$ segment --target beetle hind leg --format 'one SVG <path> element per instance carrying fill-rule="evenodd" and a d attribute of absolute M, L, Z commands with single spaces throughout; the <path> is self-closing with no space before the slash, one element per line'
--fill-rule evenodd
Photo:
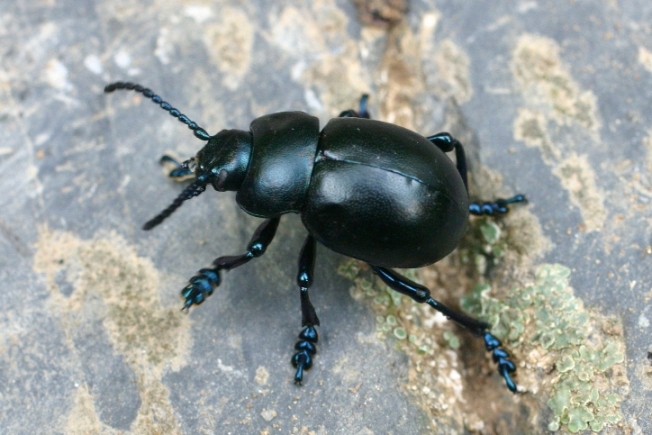
<path fill-rule="evenodd" d="M 316 243 L 314 238 L 310 235 L 306 238 L 299 257 L 297 283 L 300 288 L 302 319 L 302 325 L 304 328 L 298 336 L 300 340 L 296 343 L 294 347 L 297 352 L 293 356 L 291 361 L 296 370 L 294 378 L 295 384 L 301 385 L 305 371 L 309 370 L 312 366 L 313 362 L 313 358 L 317 351 L 316 344 L 318 341 L 318 336 L 315 326 L 318 326 L 320 323 L 314 308 L 309 298 L 308 289 L 311 285 L 313 281 L 313 275 L 316 252 Z"/>
<path fill-rule="evenodd" d="M 273 239 L 279 223 L 280 218 L 278 217 L 264 221 L 256 230 L 249 243 L 245 254 L 233 256 L 223 256 L 216 259 L 213 263 L 214 268 L 208 268 L 202 269 L 194 276 L 189 281 L 186 287 L 182 288 L 181 295 L 184 300 L 183 310 L 188 310 L 193 305 L 199 305 L 220 285 L 221 281 L 220 273 L 223 269 L 227 271 L 245 264 L 251 260 L 264 254 L 266 249 Z"/>
<path fill-rule="evenodd" d="M 517 392 L 517 387 L 511 376 L 515 369 L 515 365 L 510 359 L 508 352 L 502 348 L 501 341 L 488 331 L 490 325 L 486 323 L 460 313 L 454 311 L 437 301 L 430 296 L 430 292 L 426 287 L 414 282 L 390 269 L 371 265 L 372 269 L 381 279 L 386 284 L 395 291 L 410 297 L 417 302 L 427 304 L 458 324 L 467 328 L 476 336 L 482 336 L 487 351 L 491 352 L 493 361 L 497 364 L 499 373 L 505 381 L 507 388 L 514 393 Z"/>

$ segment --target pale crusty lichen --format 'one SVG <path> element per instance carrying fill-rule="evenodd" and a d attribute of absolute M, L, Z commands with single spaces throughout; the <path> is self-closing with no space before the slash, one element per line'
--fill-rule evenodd
<path fill-rule="evenodd" d="M 590 163 L 587 155 L 573 150 L 576 141 L 586 141 L 598 147 L 601 123 L 598 113 L 597 97 L 589 90 L 583 90 L 571 74 L 571 69 L 563 61 L 559 44 L 550 38 L 525 33 L 519 37 L 514 50 L 511 65 L 512 73 L 523 100 L 523 107 L 519 108 L 513 124 L 514 139 L 523 141 L 526 145 L 539 148 L 544 162 L 553 168 L 554 173 L 568 192 L 571 202 L 578 207 L 584 221 L 581 228 L 587 232 L 603 230 L 608 216 L 605 205 L 605 194 L 599 186 L 599 177 Z M 576 134 L 572 136 L 559 134 L 559 126 L 571 126 Z"/>
<path fill-rule="evenodd" d="M 160 277 L 152 262 L 138 255 L 137 250 L 116 233 L 107 233 L 90 240 L 83 240 L 68 232 L 54 231 L 41 227 L 33 268 L 44 275 L 51 294 L 50 302 L 61 317 L 61 322 L 68 336 L 72 336 L 81 325 L 101 319 L 114 351 L 122 356 L 133 373 L 141 402 L 130 433 L 152 434 L 157 433 L 178 434 L 180 430 L 167 387 L 162 381 L 166 371 L 178 369 L 185 364 L 185 358 L 192 341 L 187 333 L 190 325 L 189 320 L 179 311 L 178 306 L 164 306 L 159 299 Z M 81 383 L 67 419 L 69 433 L 115 434 L 116 430 L 100 422 L 92 393 L 87 383 Z M 65 294 L 61 287 L 63 281 L 74 289 L 70 295 Z"/>
<path fill-rule="evenodd" d="M 474 316 L 490 323 L 492 332 L 501 339 L 518 364 L 516 379 L 528 402 L 543 400 L 539 405 L 532 403 L 535 408 L 547 405 L 552 414 L 546 423 L 549 430 L 564 433 L 576 433 L 587 429 L 597 432 L 622 422 L 621 402 L 629 387 L 624 365 L 624 336 L 619 320 L 588 311 L 569 285 L 570 270 L 562 265 L 545 264 L 537 267 L 534 279 L 528 284 L 515 286 L 495 297 L 488 284 L 480 284 L 467 296 L 461 299 L 461 308 Z M 391 340 L 408 355 L 412 366 L 421 368 L 411 371 L 409 387 L 420 394 L 435 417 L 450 417 L 449 411 L 464 408 L 462 396 L 463 380 L 458 378 L 462 369 L 456 352 L 460 346 L 460 340 L 444 317 L 430 309 L 392 291 L 369 274 L 365 264 L 354 260 L 347 260 L 341 264 L 338 272 L 355 283 L 350 292 L 355 299 L 368 301 L 375 311 L 378 337 Z M 499 267 L 515 264 L 511 232 L 494 220 L 481 218 L 473 220 L 470 235 L 456 255 L 460 261 L 475 270 L 476 275 L 486 277 Z M 412 280 L 419 281 L 416 270 L 402 271 Z M 441 332 L 433 333 L 432 328 L 436 323 Z M 462 423 L 470 428 L 468 419 Z"/>
<path fill-rule="evenodd" d="M 560 264 L 543 264 L 538 267 L 529 283 L 512 286 L 510 290 L 502 290 L 502 286 L 492 286 L 485 282 L 476 285 L 470 294 L 461 298 L 460 304 L 463 310 L 491 325 L 490 329 L 515 356 L 518 364 L 517 380 L 519 385 L 541 397 L 548 396 L 546 404 L 552 412 L 548 425 L 549 430 L 574 433 L 588 429 L 598 432 L 609 424 L 614 425 L 622 420 L 620 404 L 629 384 L 625 374 L 624 359 L 625 352 L 623 331 L 619 321 L 585 309 L 582 300 L 575 296 L 573 288 L 569 286 L 570 269 Z M 493 219 L 481 218 L 472 222 L 469 239 L 460 252 L 460 258 L 474 267 L 477 274 L 483 277 L 502 262 L 506 254 L 514 250 L 513 242 Z"/>
<path fill-rule="evenodd" d="M 576 123 L 588 129 L 597 130 L 600 126 L 597 114 L 597 99 L 593 92 L 586 90 L 581 90 L 577 82 L 573 78 L 560 56 L 560 47 L 554 40 L 536 35 L 526 34 L 519 38 L 513 55 L 512 66 L 512 71 L 524 94 L 528 95 L 530 104 L 537 105 L 543 110 L 550 113 L 552 118 L 559 124 L 565 124 Z"/>

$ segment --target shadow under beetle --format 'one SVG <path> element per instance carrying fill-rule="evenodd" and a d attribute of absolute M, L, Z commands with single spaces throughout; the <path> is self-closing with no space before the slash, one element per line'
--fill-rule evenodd
<path fill-rule="evenodd" d="M 143 94 L 189 127 L 197 138 L 208 143 L 194 157 L 181 164 L 166 156 L 161 160 L 175 162 L 178 166 L 169 175 L 177 180 L 194 174 L 194 181 L 163 211 L 144 225 L 143 230 L 151 230 L 172 214 L 183 202 L 201 194 L 210 183 L 216 191 L 236 191 L 237 204 L 249 214 L 266 219 L 256 230 L 243 255 L 218 257 L 212 267 L 201 269 L 181 292 L 185 309 L 201 304 L 221 282 L 220 271 L 236 268 L 263 254 L 275 235 L 282 214 L 299 213 L 308 233 L 299 256 L 297 282 L 300 292 L 303 329 L 296 344 L 292 363 L 296 369 L 295 382 L 301 384 L 305 371 L 311 369 L 318 339 L 316 328 L 320 323 L 307 291 L 312 284 L 317 241 L 336 252 L 367 262 L 375 273 L 392 289 L 428 305 L 482 338 L 508 388 L 515 393 L 517 388 L 510 375 L 515 366 L 497 338 L 488 331 L 490 325 L 450 309 L 431 297 L 428 289 L 395 272 L 391 268 L 417 268 L 436 262 L 454 250 L 465 232 L 469 213 L 477 215 L 493 215 L 507 213 L 509 204 L 526 201 L 524 195 L 483 203 L 468 203 L 467 172 L 463 146 L 447 132 L 425 137 L 399 126 L 369 119 L 366 94 L 361 97 L 359 110 L 346 110 L 320 130 L 317 118 L 302 112 L 283 112 L 263 116 L 252 121 L 250 131 L 224 130 L 212 136 L 149 89 L 133 83 L 116 82 L 105 87 L 106 94 L 118 90 L 132 90 Z M 456 165 L 444 153 L 455 150 Z"/>

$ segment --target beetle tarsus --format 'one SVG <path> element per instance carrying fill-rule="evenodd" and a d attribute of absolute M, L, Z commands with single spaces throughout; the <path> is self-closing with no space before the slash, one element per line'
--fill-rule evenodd
<path fill-rule="evenodd" d="M 194 276 L 190 280 L 186 287 L 181 291 L 181 295 L 185 300 L 183 309 L 189 310 L 192 305 L 198 305 L 204 302 L 205 299 L 212 294 L 215 288 L 219 286 L 221 282 L 220 271 L 222 268 L 218 266 L 214 268 L 206 268 L 202 269 Z"/>
<path fill-rule="evenodd" d="M 273 239 L 281 217 L 277 217 L 265 221 L 257 228 L 247 246 L 247 251 L 244 255 L 230 256 L 222 256 L 213 261 L 213 268 L 205 268 L 200 270 L 196 275 L 191 278 L 186 286 L 181 291 L 181 296 L 184 300 L 184 305 L 182 309 L 189 310 L 191 306 L 203 303 L 207 297 L 211 295 L 214 291 L 221 283 L 221 277 L 220 272 L 224 270 L 227 271 L 247 263 L 252 259 L 263 255 L 269 245 Z"/>
<path fill-rule="evenodd" d="M 300 340 L 295 344 L 294 348 L 297 352 L 293 356 L 291 361 L 296 370 L 294 378 L 296 384 L 300 386 L 305 372 L 310 369 L 313 363 L 313 358 L 317 351 L 316 344 L 318 341 L 318 335 L 315 326 L 321 325 L 313 305 L 309 298 L 308 290 L 313 282 L 314 267 L 316 256 L 316 241 L 313 236 L 308 235 L 305 240 L 299 256 L 298 266 L 297 283 L 300 289 L 301 308 L 302 316 L 302 325 L 304 328 L 298 336 Z"/>
<path fill-rule="evenodd" d="M 492 202 L 473 202 L 469 204 L 469 212 L 474 215 L 479 216 L 485 215 L 492 216 L 506 214 L 509 210 L 509 204 L 518 203 L 527 203 L 527 199 L 523 194 L 518 194 L 514 196 L 506 199 L 500 198 Z"/>
<path fill-rule="evenodd" d="M 489 332 L 485 331 L 483 337 L 487 351 L 492 352 L 492 359 L 498 366 L 498 371 L 504 379 L 509 390 L 516 394 L 517 388 L 509 373 L 513 373 L 516 369 L 514 364 L 510 359 L 509 353 L 501 348 L 502 344 L 499 339 Z"/>
<path fill-rule="evenodd" d="M 299 335 L 300 340 L 295 345 L 295 350 L 298 350 L 293 356 L 291 361 L 293 366 L 297 369 L 294 378 L 294 384 L 301 385 L 305 371 L 310 370 L 313 363 L 313 358 L 317 351 L 316 344 L 318 341 L 318 333 L 313 325 L 309 325 L 304 328 Z"/>

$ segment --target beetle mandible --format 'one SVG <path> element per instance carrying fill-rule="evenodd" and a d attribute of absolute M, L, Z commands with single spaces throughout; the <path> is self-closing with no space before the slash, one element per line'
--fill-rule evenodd
<path fill-rule="evenodd" d="M 151 230 L 172 214 L 183 202 L 201 194 L 210 183 L 216 191 L 236 191 L 236 202 L 246 213 L 266 219 L 256 230 L 243 255 L 217 257 L 210 268 L 200 269 L 181 292 L 186 310 L 203 302 L 221 282 L 220 272 L 236 268 L 263 254 L 275 235 L 282 214 L 299 213 L 308 233 L 299 256 L 297 283 L 300 289 L 302 327 L 292 360 L 295 369 L 294 383 L 301 384 L 305 371 L 312 367 L 318 336 L 316 328 L 320 323 L 307 293 L 312 283 L 317 242 L 341 254 L 367 262 L 375 274 L 392 289 L 420 303 L 425 303 L 482 338 L 508 388 L 515 393 L 517 388 L 510 374 L 515 371 L 515 366 L 497 338 L 488 331 L 490 325 L 452 310 L 431 297 L 427 288 L 404 277 L 390 268 L 415 268 L 434 263 L 453 251 L 463 236 L 469 215 L 493 215 L 507 213 L 509 204 L 526 201 L 523 195 L 482 203 L 469 203 L 465 154 L 462 144 L 446 132 L 425 137 L 402 127 L 370 119 L 367 109 L 367 94 L 361 97 L 359 110 L 345 110 L 320 130 L 317 118 L 302 112 L 282 112 L 263 116 L 252 121 L 249 131 L 223 130 L 212 136 L 149 89 L 134 83 L 118 82 L 105 86 L 106 94 L 118 90 L 131 90 L 141 93 L 189 127 L 197 138 L 208 143 L 195 156 L 181 164 L 166 156 L 161 160 L 174 161 L 178 166 L 169 176 L 180 179 L 194 174 L 194 181 L 163 211 L 144 225 L 143 230 Z M 455 150 L 456 164 L 444 153 Z"/>

